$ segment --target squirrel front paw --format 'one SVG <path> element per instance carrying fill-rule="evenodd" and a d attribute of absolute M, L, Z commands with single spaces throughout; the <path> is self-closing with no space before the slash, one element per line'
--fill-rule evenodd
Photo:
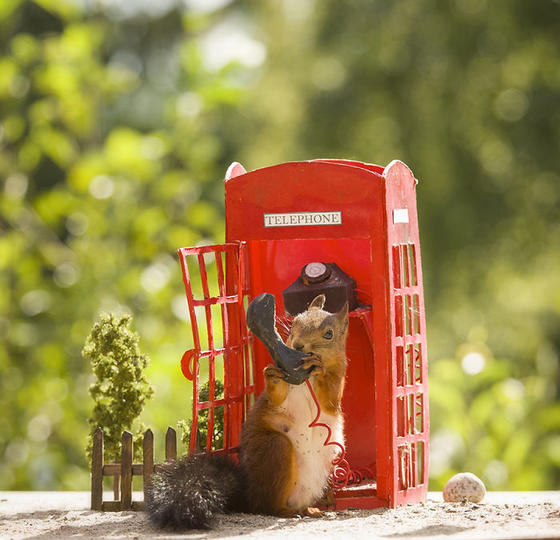
<path fill-rule="evenodd" d="M 264 376 L 272 382 L 276 383 L 280 380 L 284 380 L 286 377 L 286 373 L 274 364 L 270 364 L 266 366 L 263 372 Z"/>
<path fill-rule="evenodd" d="M 325 374 L 325 368 L 322 360 L 320 356 L 312 352 L 305 360 L 301 366 L 297 369 L 303 370 L 307 370 L 312 369 L 311 373 L 312 375 Z"/>

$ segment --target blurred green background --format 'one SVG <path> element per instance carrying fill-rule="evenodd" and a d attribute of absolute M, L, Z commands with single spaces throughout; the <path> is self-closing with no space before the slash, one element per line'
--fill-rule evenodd
<path fill-rule="evenodd" d="M 560 487 L 560 147 L 560 3 L 550 0 L 346 0 L 271 0 L 266 2 L 221 0 L 1 0 L 0 11 L 0 489 L 88 489 L 89 479 L 84 449 L 88 430 L 90 369 L 79 353 L 99 311 L 132 312 L 143 350 L 152 358 L 147 376 L 157 391 L 141 417 L 154 430 L 160 456 L 164 429 L 189 415 L 189 388 L 177 364 L 190 342 L 177 247 L 224 241 L 223 177 L 228 164 L 237 159 L 249 170 L 285 161 L 328 157 L 356 159 L 384 165 L 397 158 L 409 164 L 419 181 L 418 196 L 428 324 L 431 416 L 431 489 L 440 489 L 452 473 L 468 470 L 482 477 L 489 489 L 554 489 Z"/>

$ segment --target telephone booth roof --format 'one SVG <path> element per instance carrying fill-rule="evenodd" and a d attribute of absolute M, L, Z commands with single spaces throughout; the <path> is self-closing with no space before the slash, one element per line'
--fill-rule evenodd
<path fill-rule="evenodd" d="M 322 159 L 318 160 L 284 163 L 247 172 L 238 164 L 230 168 L 230 175 L 225 184 L 226 214 L 226 236 L 227 240 L 267 240 L 291 238 L 306 238 L 369 237 L 373 228 L 380 227 L 379 218 L 385 208 L 385 193 L 384 184 L 395 179 L 415 184 L 416 180 L 407 166 L 399 161 L 394 161 L 385 167 L 356 161 Z M 394 208 L 406 208 L 408 190 L 401 189 L 392 192 Z M 324 213 L 322 226 L 304 224 L 305 215 L 311 212 Z M 262 209 L 266 209 L 268 217 L 263 219 Z M 329 219 L 334 220 L 333 226 L 329 226 Z"/>

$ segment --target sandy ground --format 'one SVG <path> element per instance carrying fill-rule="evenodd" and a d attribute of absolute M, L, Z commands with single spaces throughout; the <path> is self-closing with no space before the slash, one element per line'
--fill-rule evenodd
<path fill-rule="evenodd" d="M 560 491 L 554 492 L 490 492 L 482 503 L 443 503 L 441 493 L 430 493 L 426 503 L 394 509 L 356 510 L 326 513 L 324 518 L 283 519 L 274 517 L 238 514 L 220 516 L 216 521 L 214 530 L 179 534 L 156 530 L 147 521 L 143 512 L 94 512 L 89 509 L 89 492 L 0 492 L 0 538 L 60 538 L 71 537 L 94 538 L 104 537 L 123 538 L 187 538 L 191 539 L 266 538 L 305 539 L 322 537 L 383 539 L 446 538 L 503 539 L 538 538 L 560 538 Z"/>

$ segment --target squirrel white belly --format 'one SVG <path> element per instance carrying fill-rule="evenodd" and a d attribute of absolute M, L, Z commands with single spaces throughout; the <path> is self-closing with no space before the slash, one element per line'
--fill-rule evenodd
<path fill-rule="evenodd" d="M 287 501 L 289 507 L 299 509 L 307 508 L 320 499 L 324 492 L 325 486 L 332 471 L 332 465 L 338 453 L 339 448 L 333 445 L 325 446 L 325 441 L 328 435 L 326 428 L 319 426 L 309 428 L 310 423 L 316 418 L 317 408 L 306 384 L 296 386 L 290 386 L 287 397 L 280 407 L 281 412 L 293 420 L 290 426 L 284 424 L 282 428 L 293 445 L 299 475 L 294 488 Z M 331 439 L 343 445 L 343 420 L 341 415 L 321 414 L 317 421 L 330 427 L 331 431 Z"/>

